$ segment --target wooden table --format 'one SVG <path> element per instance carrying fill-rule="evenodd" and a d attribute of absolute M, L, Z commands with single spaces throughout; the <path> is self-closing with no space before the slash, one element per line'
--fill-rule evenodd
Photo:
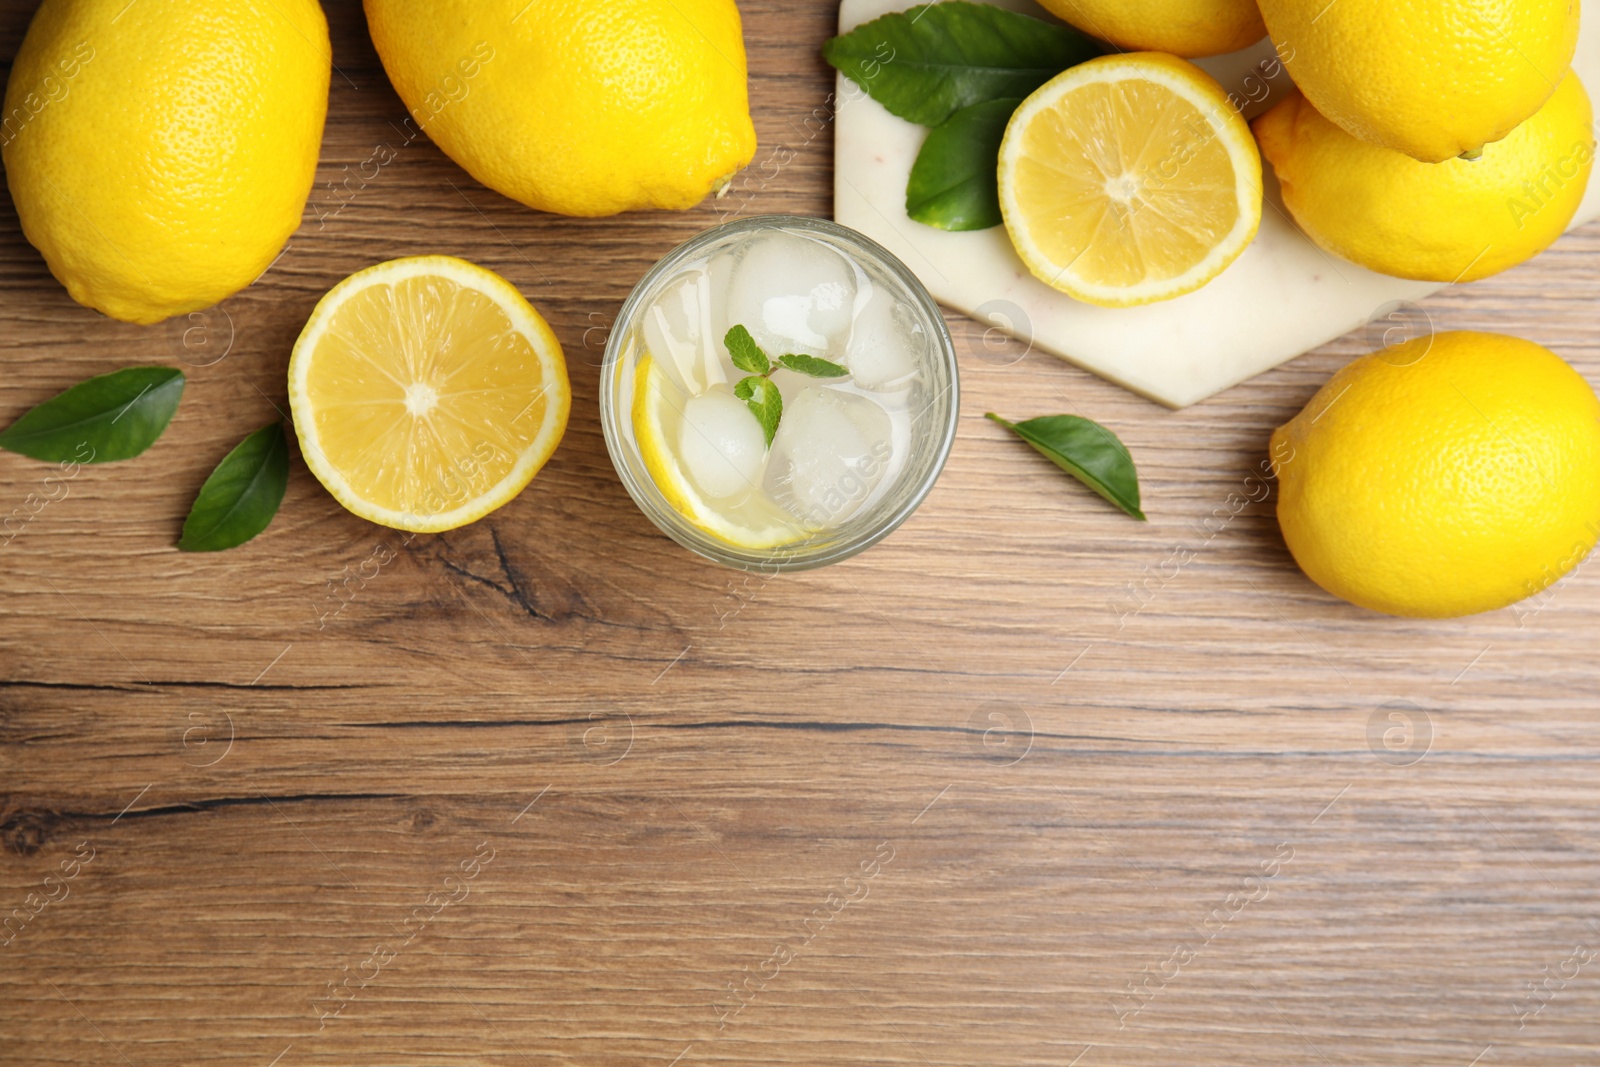
<path fill-rule="evenodd" d="M 32 916 L 0 950 L 0 1064 L 587 1064 L 1234 1065 L 1594 1063 L 1600 1055 L 1600 917 L 1595 639 L 1600 582 L 1590 569 L 1523 609 L 1447 623 L 1389 620 L 1333 600 L 1295 570 L 1257 475 L 1268 434 L 1364 343 L 1353 337 L 1182 413 L 1171 413 L 954 316 L 965 392 L 959 437 L 942 481 L 915 518 L 881 546 L 839 567 L 770 581 L 716 568 L 661 537 L 620 488 L 596 418 L 597 365 L 611 316 L 652 261 L 729 210 L 830 213 L 829 73 L 817 58 L 832 4 L 745 3 L 760 152 L 730 201 L 597 222 L 542 216 L 482 189 L 424 139 L 410 142 L 355 3 L 330 4 L 337 66 L 318 186 L 303 228 L 263 280 L 202 319 L 140 329 L 75 306 L 0 207 L 1 421 L 83 377 L 131 363 L 180 365 L 192 379 L 179 414 L 155 449 L 127 464 L 86 469 L 0 552 L 0 914 Z M 316 299 L 346 273 L 388 257 L 429 252 L 464 255 L 506 275 L 549 317 L 567 350 L 575 394 L 571 426 L 553 462 L 516 501 L 475 526 L 413 540 L 349 516 L 296 461 L 283 509 L 265 536 L 224 555 L 180 555 L 172 547 L 192 495 L 221 454 L 284 406 L 287 353 Z M 1600 381 L 1600 228 L 1590 226 L 1529 266 L 1427 303 L 1435 326 L 1503 329 L 1546 343 Z M 1018 416 L 1077 410 L 1116 429 L 1139 460 L 1150 525 L 1131 523 L 981 418 L 988 409 Z M 44 466 L 0 453 L 0 514 L 39 488 Z M 33 4 L 0 5 L 0 56 L 14 54 Z M 383 145 L 394 161 L 336 192 Z"/>

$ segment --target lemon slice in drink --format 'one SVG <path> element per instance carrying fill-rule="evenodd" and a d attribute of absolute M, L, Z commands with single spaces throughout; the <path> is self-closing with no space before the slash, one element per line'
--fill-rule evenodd
<path fill-rule="evenodd" d="M 347 510 L 378 524 L 409 531 L 438 533 L 477 520 L 515 497 L 553 453 L 563 434 L 571 401 L 562 348 L 546 322 L 507 281 L 490 271 L 451 256 L 424 256 L 393 260 L 353 274 L 329 291 L 317 305 L 295 346 L 289 368 L 289 399 L 302 453 L 312 472 Z"/>
<path fill-rule="evenodd" d="M 640 356 L 635 370 L 632 421 L 641 458 L 655 485 L 673 508 L 702 530 L 734 546 L 756 550 L 773 548 L 803 540 L 811 533 L 776 507 L 753 500 L 725 510 L 712 505 L 693 483 L 678 458 L 675 444 L 682 427 L 682 411 L 688 396 L 647 353 Z"/>
<path fill-rule="evenodd" d="M 1079 300 L 1106 307 L 1125 307 L 1169 299 L 1197 289 L 1221 273 L 1251 242 L 1259 226 L 1262 205 L 1261 158 L 1247 125 L 1219 85 L 1195 65 L 1157 52 L 1098 57 L 1063 72 L 1030 95 L 1011 117 L 1001 148 L 998 177 L 1003 220 L 1018 253 L 1035 277 Z"/>

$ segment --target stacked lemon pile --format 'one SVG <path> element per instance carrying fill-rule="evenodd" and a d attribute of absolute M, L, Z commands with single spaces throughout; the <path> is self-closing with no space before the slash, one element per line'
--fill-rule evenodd
<path fill-rule="evenodd" d="M 1187 294 L 1220 274 L 1249 244 L 1260 220 L 1262 155 L 1276 172 L 1285 207 L 1299 228 L 1323 249 L 1383 274 L 1449 284 L 1480 279 L 1521 263 L 1547 248 L 1569 225 L 1588 187 L 1595 147 L 1591 101 L 1571 65 L 1578 37 L 1578 3 L 1570 0 L 1041 0 L 1058 16 L 1126 51 L 1075 66 L 1034 92 L 1012 116 L 1000 154 L 1001 210 L 1014 246 L 1036 277 L 1081 300 L 1113 308 Z M 1600 538 L 1600 403 L 1588 383 L 1552 352 L 1522 340 L 1482 333 L 1447 333 L 1362 358 L 1337 375 L 1271 442 L 1281 485 L 1279 516 L 1287 544 L 1306 573 L 1330 592 L 1369 608 L 1400 615 L 1453 616 L 1500 608 L 1540 591 L 1576 567 Z M 1215 81 L 1185 59 L 1238 49 L 1268 33 L 1297 88 L 1249 126 Z"/>
<path fill-rule="evenodd" d="M 1577 44 L 1578 8 L 1574 0 L 1259 0 L 1042 0 L 1058 16 L 1126 51 L 1075 66 L 1033 93 L 1013 115 L 1000 155 L 1001 210 L 1014 245 L 1035 276 L 1078 299 L 1110 307 L 1143 304 L 1188 293 L 1219 275 L 1250 243 L 1261 216 L 1261 154 L 1273 166 L 1293 220 L 1321 247 L 1376 271 L 1410 279 L 1458 282 L 1484 278 L 1546 249 L 1572 220 L 1588 184 L 1595 144 L 1589 96 L 1569 67 Z M 1269 32 L 1298 89 L 1248 128 L 1238 106 L 1207 73 L 1185 60 L 1241 48 Z"/>
<path fill-rule="evenodd" d="M 1322 5 L 1294 0 L 1261 0 L 1261 10 L 1299 90 L 1255 122 L 1257 136 L 1282 185 L 1285 204 L 1303 229 L 1322 247 L 1382 273 L 1429 281 L 1456 282 L 1484 278 L 1530 258 L 1554 241 L 1573 218 L 1587 186 L 1596 145 L 1589 96 L 1570 67 L 1578 37 L 1578 4 L 1573 0 L 1387 0 Z"/>

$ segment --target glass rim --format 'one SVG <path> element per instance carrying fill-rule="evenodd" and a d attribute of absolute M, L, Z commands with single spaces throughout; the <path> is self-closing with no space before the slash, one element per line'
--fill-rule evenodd
<path fill-rule="evenodd" d="M 777 573 L 808 570 L 844 560 L 882 541 L 916 512 L 942 473 L 955 439 L 959 418 L 959 369 L 953 339 L 940 307 L 924 285 L 897 256 L 859 232 L 822 217 L 767 213 L 712 225 L 670 250 L 640 278 L 621 307 L 609 333 L 599 373 L 601 422 L 608 452 L 619 477 L 632 500 L 654 525 L 678 544 L 712 561 L 747 571 Z M 660 278 L 706 247 L 735 234 L 770 228 L 820 231 L 874 262 L 902 286 L 932 329 L 930 358 L 943 362 L 948 371 L 949 415 L 936 441 L 936 453 L 919 483 L 898 505 L 855 537 L 818 543 L 803 541 L 770 549 L 749 549 L 731 545 L 697 528 L 671 504 L 647 473 L 640 479 L 624 460 L 629 454 L 643 461 L 629 428 L 625 429 L 613 393 L 626 342 L 642 301 Z"/>

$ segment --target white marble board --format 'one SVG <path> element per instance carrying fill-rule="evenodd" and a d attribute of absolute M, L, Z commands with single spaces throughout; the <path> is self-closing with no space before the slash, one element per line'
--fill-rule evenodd
<path fill-rule="evenodd" d="M 1266 169 L 1267 203 L 1258 237 L 1233 265 L 1203 289 L 1173 300 L 1137 308 L 1104 309 L 1075 301 L 1034 279 L 1014 252 L 1004 229 L 950 233 L 912 221 L 904 212 L 905 183 L 927 130 L 894 116 L 840 75 L 835 140 L 835 218 L 886 246 L 912 269 L 941 303 L 1000 328 L 1155 401 L 1176 408 L 1193 404 L 1359 327 L 1397 301 L 1415 301 L 1443 287 L 1379 275 L 1320 251 L 1293 226 L 1279 199 L 1269 165 Z M 1271 44 L 1264 40 L 1249 50 L 1199 62 L 1228 90 L 1260 96 L 1259 62 L 1272 56 Z M 1575 68 L 1587 87 L 1600 90 L 1600 19 L 1584 18 Z M 906 0 L 842 0 L 839 19 L 840 33 L 887 12 L 913 6 Z M 1244 112 L 1250 119 L 1277 101 L 1290 85 L 1285 73 L 1268 83 L 1272 92 Z M 1600 216 L 1600 184 L 1593 180 L 1573 226 Z M 1049 19 L 1032 0 L 997 0 L 1003 6 Z M 1256 75 L 1253 90 L 1245 92 L 1245 78 Z"/>

